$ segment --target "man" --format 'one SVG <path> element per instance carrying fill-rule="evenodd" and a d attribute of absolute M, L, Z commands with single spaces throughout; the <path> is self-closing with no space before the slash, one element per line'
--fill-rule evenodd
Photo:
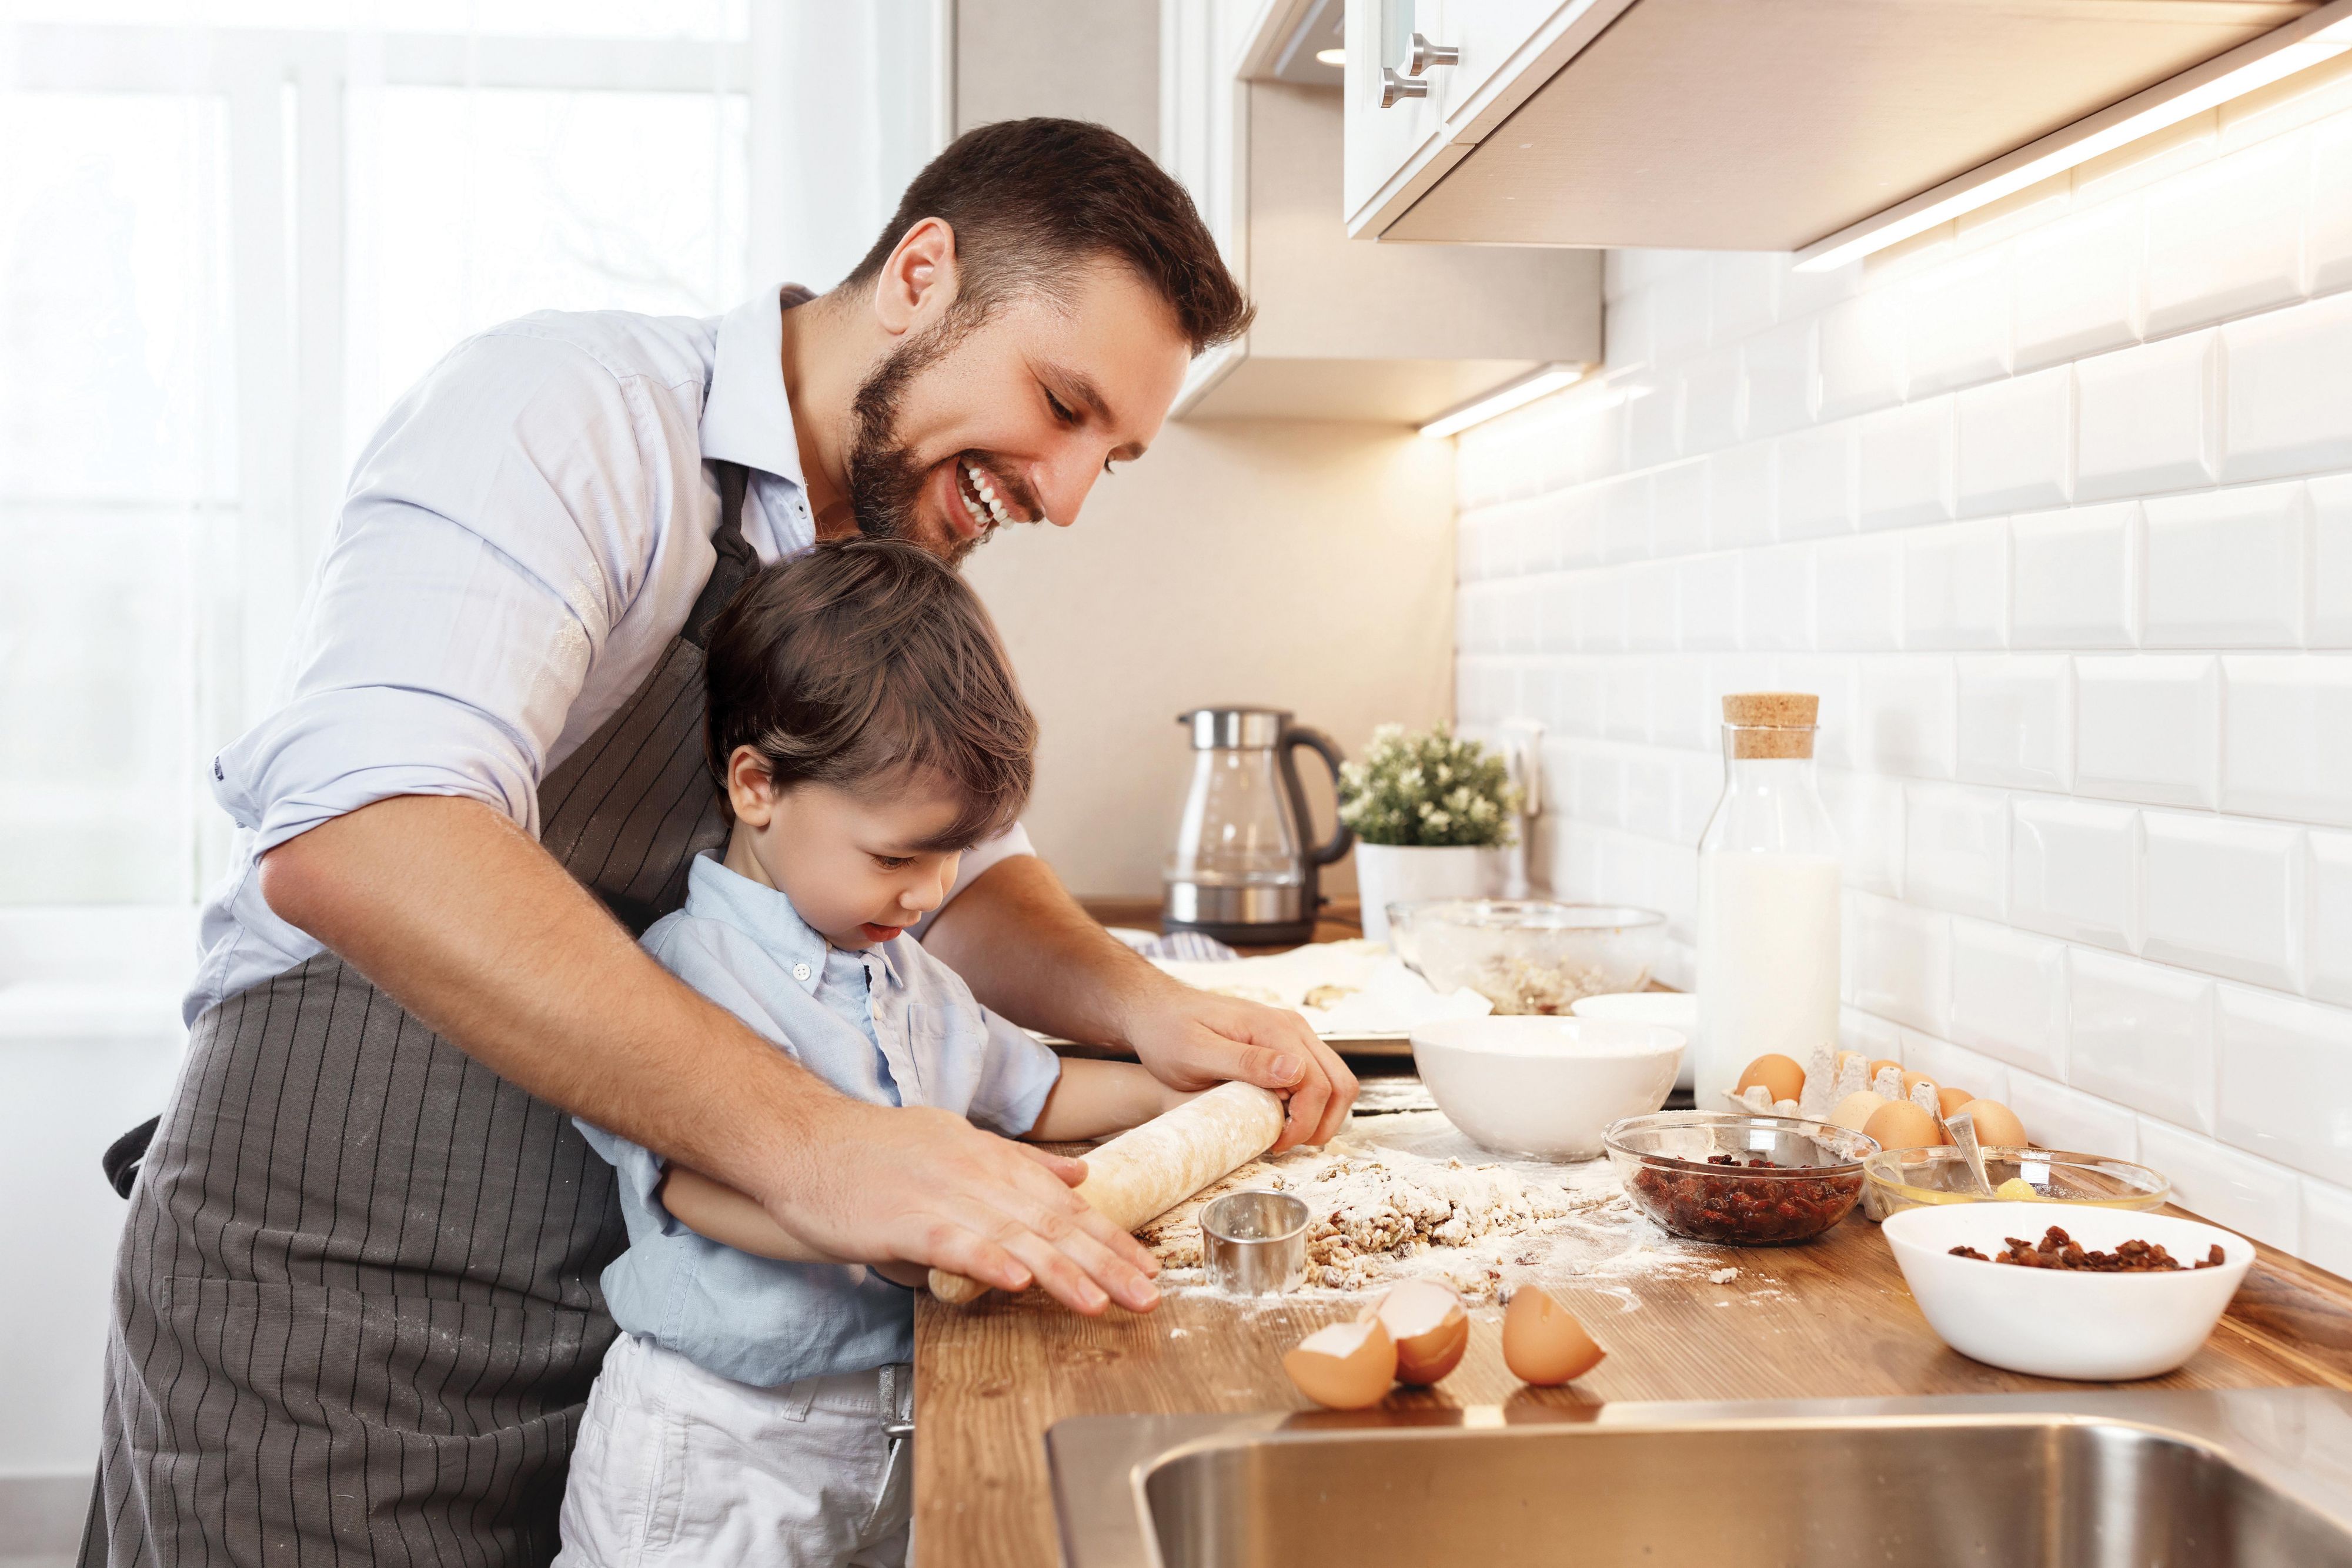
<path fill-rule="evenodd" d="M 1013 522 L 1073 523 L 1095 478 L 1149 445 L 1194 353 L 1243 329 L 1250 311 L 1182 192 L 1133 147 L 1099 126 L 1032 120 L 967 134 L 925 170 L 856 273 L 820 300 L 786 289 L 709 322 L 604 315 L 530 317 L 461 345 L 395 407 L 361 459 L 298 643 L 289 699 L 214 762 L 214 791 L 240 823 L 240 859 L 207 909 L 188 1061 L 137 1183 L 118 1275 L 102 1463 L 83 1563 L 367 1561 L 497 1564 L 546 1562 L 580 1406 L 612 1331 L 595 1281 L 621 1241 L 611 1176 L 569 1124 L 573 1113 L 746 1193 L 810 1247 L 850 1261 L 941 1267 L 1010 1291 L 1038 1285 L 1081 1312 L 1154 1304 L 1146 1254 L 1070 1193 L 1082 1167 L 978 1132 L 949 1113 L 849 1101 L 659 969 L 631 937 L 678 902 L 688 862 L 722 830 L 701 737 L 701 633 L 749 569 L 826 536 L 901 535 L 954 559 Z M 1040 1030 L 1127 1045 L 1171 1085 L 1241 1078 L 1289 1094 L 1286 1143 L 1328 1138 L 1353 1099 L 1354 1081 L 1295 1016 L 1177 987 L 1123 950 L 1081 913 L 1017 831 L 975 852 L 925 937 L 991 1007 Z"/>

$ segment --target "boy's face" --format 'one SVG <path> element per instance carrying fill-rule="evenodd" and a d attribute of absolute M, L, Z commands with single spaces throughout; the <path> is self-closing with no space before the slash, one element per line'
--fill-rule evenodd
<path fill-rule="evenodd" d="M 836 947 L 866 948 L 888 940 L 942 903 L 956 876 L 961 852 L 923 848 L 951 828 L 961 810 L 960 800 L 937 779 L 918 779 L 885 800 L 806 781 L 772 793 L 755 753 L 746 746 L 730 759 L 728 786 L 737 822 L 725 862 L 729 868 L 785 893 L 802 918 Z"/>

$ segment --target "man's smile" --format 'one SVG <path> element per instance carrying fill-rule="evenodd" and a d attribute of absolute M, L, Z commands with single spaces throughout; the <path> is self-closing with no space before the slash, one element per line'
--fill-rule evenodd
<path fill-rule="evenodd" d="M 1018 503 L 1007 504 L 1013 487 L 988 468 L 972 453 L 961 454 L 951 464 L 952 486 L 963 517 L 950 520 L 961 534 L 964 532 L 975 539 L 987 536 L 994 528 L 1034 520 L 1013 509 Z"/>

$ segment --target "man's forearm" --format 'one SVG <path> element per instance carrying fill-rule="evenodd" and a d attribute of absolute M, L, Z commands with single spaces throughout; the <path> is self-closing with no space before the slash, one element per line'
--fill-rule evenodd
<path fill-rule="evenodd" d="M 1019 1024 L 1068 1040 L 1101 1044 L 1131 1044 L 1125 1034 L 1135 1008 L 1176 984 L 1111 936 L 1078 904 L 1044 859 L 1025 854 L 1006 858 L 988 869 L 940 912 L 924 936 L 924 947 L 959 971 L 982 1004 Z"/>
<path fill-rule="evenodd" d="M 274 911 L 331 948 L 430 1026 L 504 1077 L 564 1110 L 751 1192 L 772 1187 L 779 1138 L 793 1138 L 831 1090 L 725 1011 L 672 977 L 533 840 L 479 801 L 439 797 L 397 797 L 339 818 L 275 848 L 262 861 L 263 893 Z"/>

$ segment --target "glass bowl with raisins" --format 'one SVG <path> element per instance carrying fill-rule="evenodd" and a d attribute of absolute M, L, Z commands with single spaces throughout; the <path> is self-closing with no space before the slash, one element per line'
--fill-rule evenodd
<path fill-rule="evenodd" d="M 1862 1134 L 1813 1119 L 1708 1111 L 1670 1111 L 1621 1120 L 1608 1129 L 1603 1145 L 1634 1206 L 1674 1234 L 1710 1242 L 1743 1246 L 1783 1245 L 1809 1240 L 1839 1222 L 1853 1208 L 1864 1189 L 1863 1160 L 1880 1145 Z"/>

